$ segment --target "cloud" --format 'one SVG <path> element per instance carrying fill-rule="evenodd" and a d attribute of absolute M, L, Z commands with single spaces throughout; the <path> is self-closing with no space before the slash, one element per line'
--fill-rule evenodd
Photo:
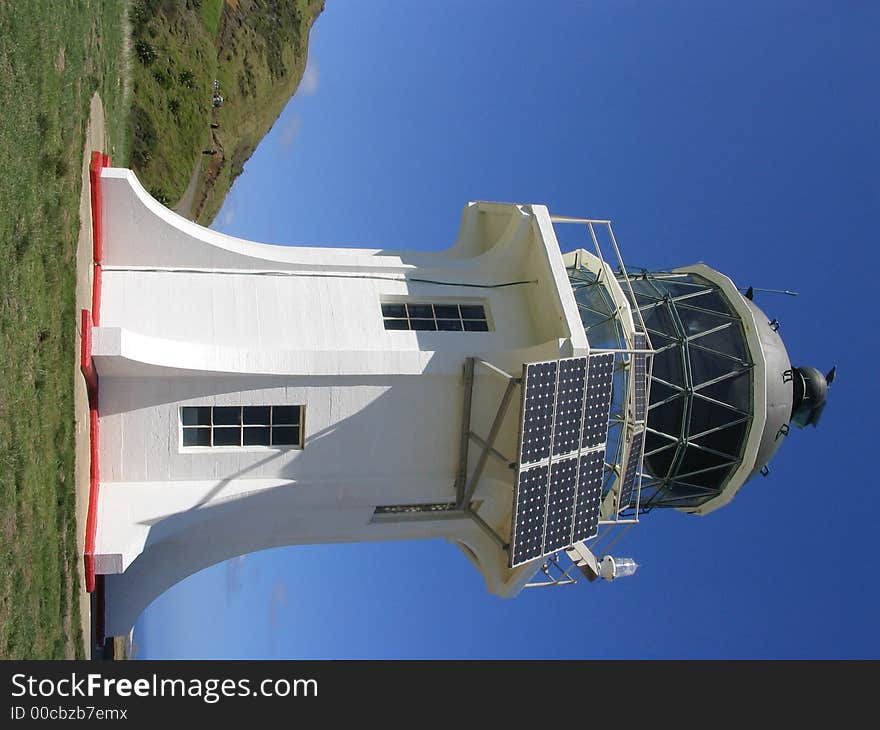
<path fill-rule="evenodd" d="M 299 86 L 296 93 L 306 96 L 315 94 L 319 86 L 319 66 L 317 60 L 310 54 Z"/>
<path fill-rule="evenodd" d="M 290 147 L 303 124 L 303 118 L 299 115 L 291 113 L 284 116 L 281 125 L 278 136 L 278 142 L 282 149 L 286 150 Z"/>
<path fill-rule="evenodd" d="M 225 228 L 231 225 L 234 219 L 235 215 L 235 211 L 234 207 L 230 206 L 224 213 L 222 217 L 220 222 L 221 226 Z"/>
<path fill-rule="evenodd" d="M 236 216 L 237 210 L 237 202 L 234 189 L 229 193 L 211 227 L 222 232 L 226 232 L 232 224 Z"/>
<path fill-rule="evenodd" d="M 226 597 L 229 598 L 239 592 L 242 586 L 241 573 L 247 557 L 243 555 L 228 560 L 225 564 L 225 585 Z"/>
<path fill-rule="evenodd" d="M 281 610 L 287 606 L 289 601 L 287 588 L 286 584 L 277 581 L 273 586 L 269 602 L 269 611 L 268 624 L 271 632 L 276 632 L 282 628 L 283 624 L 281 620 Z"/>

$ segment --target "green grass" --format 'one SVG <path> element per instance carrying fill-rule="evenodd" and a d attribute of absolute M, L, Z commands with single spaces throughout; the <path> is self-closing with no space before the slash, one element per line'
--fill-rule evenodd
<path fill-rule="evenodd" d="M 81 157 L 90 96 L 98 88 L 105 103 L 111 155 L 124 165 L 127 156 L 121 56 L 125 3 L 94 0 L 62 3 L 52 0 L 0 3 L 0 152 L 5 166 L 0 181 L 0 351 L 4 365 L 0 386 L 0 658 L 59 658 L 85 655 L 79 615 L 76 557 L 81 548 L 75 541 L 73 371 L 76 318 L 74 295 Z"/>
<path fill-rule="evenodd" d="M 323 7 L 323 0 L 188 0 L 182 3 L 165 0 L 136 0 L 132 10 L 134 55 L 133 70 L 134 97 L 131 120 L 132 166 L 145 188 L 164 204 L 175 207 L 185 194 L 196 167 L 200 170 L 198 190 L 190 214 L 205 225 L 213 219 L 235 178 L 296 89 L 305 67 L 309 29 Z M 223 106 L 216 110 L 211 103 L 214 79 L 219 80 Z M 218 149 L 217 156 L 202 155 L 204 149 Z M 210 123 L 221 125 L 212 131 Z"/>
<path fill-rule="evenodd" d="M 209 34 L 213 37 L 217 35 L 224 4 L 224 0 L 201 0 L 201 4 L 199 10 L 202 21 Z"/>
<path fill-rule="evenodd" d="M 208 121 L 211 107 L 211 86 L 216 65 L 216 51 L 199 12 L 185 3 L 165 3 L 158 0 L 136 0 L 133 6 L 132 21 L 134 56 L 133 67 L 133 100 L 131 113 L 132 165 L 147 190 L 162 203 L 172 205 L 184 194 L 200 152 L 210 141 Z"/>

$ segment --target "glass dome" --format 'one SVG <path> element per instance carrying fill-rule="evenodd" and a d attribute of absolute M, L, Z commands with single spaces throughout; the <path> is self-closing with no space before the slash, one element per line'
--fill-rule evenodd
<path fill-rule="evenodd" d="M 693 273 L 641 271 L 615 274 L 626 297 L 639 311 L 655 353 L 651 370 L 640 513 L 658 507 L 693 509 L 720 494 L 727 481 L 741 463 L 752 417 L 753 369 L 741 320 L 719 287 L 703 277 Z M 569 269 L 569 278 L 591 348 L 627 349 L 618 310 L 600 276 L 582 266 Z M 627 395 L 626 358 L 617 358 L 606 464 L 605 493 L 613 486 L 622 450 L 621 428 Z"/>
<path fill-rule="evenodd" d="M 657 506 L 687 508 L 696 507 L 720 494 L 727 480 L 741 462 L 752 416 L 752 365 L 741 320 L 717 285 L 694 273 L 644 273 L 627 275 L 655 352 L 651 377 L 644 467 L 648 477 L 643 482 L 641 506 L 646 509 Z"/>

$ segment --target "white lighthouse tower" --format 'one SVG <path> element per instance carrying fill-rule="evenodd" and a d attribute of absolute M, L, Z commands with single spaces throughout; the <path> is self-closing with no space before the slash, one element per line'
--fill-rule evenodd
<path fill-rule="evenodd" d="M 608 222 L 556 218 L 542 205 L 469 203 L 455 244 L 440 253 L 277 246 L 241 240 L 198 226 L 163 207 L 146 193 L 129 169 L 98 169 L 95 311 L 86 320 L 84 363 L 93 394 L 93 486 L 86 568 L 104 579 L 107 635 L 125 633 L 152 599 L 190 574 L 225 559 L 277 545 L 443 537 L 461 548 L 496 595 L 514 596 L 543 568 L 543 584 L 624 575 L 633 565 L 601 556 L 596 546 L 611 529 L 632 524 L 655 506 L 705 513 L 729 501 L 744 482 L 768 462 L 797 404 L 794 382 L 806 383 L 787 356 L 771 322 L 721 274 L 701 265 L 660 275 L 626 271 Z M 553 225 L 581 224 L 593 250 L 561 254 Z"/>

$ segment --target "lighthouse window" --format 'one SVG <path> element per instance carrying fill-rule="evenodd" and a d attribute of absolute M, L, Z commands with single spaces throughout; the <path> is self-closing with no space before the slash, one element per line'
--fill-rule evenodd
<path fill-rule="evenodd" d="M 183 447 L 301 447 L 303 434 L 303 405 L 279 405 L 275 406 L 185 406 L 179 409 Z"/>
<path fill-rule="evenodd" d="M 485 306 L 479 304 L 439 303 L 384 303 L 381 308 L 385 330 L 442 331 L 440 332 L 485 332 L 489 330 Z"/>

